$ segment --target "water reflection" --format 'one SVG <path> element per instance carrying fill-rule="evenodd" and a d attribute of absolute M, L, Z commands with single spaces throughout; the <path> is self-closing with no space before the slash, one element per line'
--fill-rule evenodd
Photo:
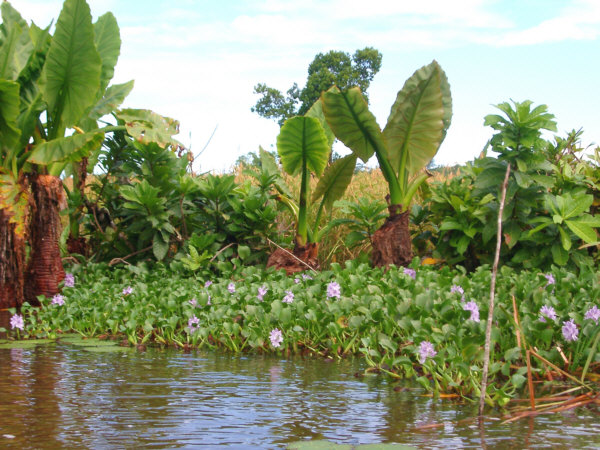
<path fill-rule="evenodd" d="M 459 402 L 433 400 L 414 387 L 395 390 L 396 385 L 380 377 L 355 378 L 353 374 L 361 369 L 357 361 L 332 363 L 311 359 L 282 360 L 266 356 L 240 357 L 160 351 L 116 353 L 90 353 L 77 348 L 57 344 L 33 349 L 0 350 L 0 448 L 104 448 L 127 447 L 171 448 L 224 445 L 230 448 L 282 448 L 286 442 L 305 439 L 326 439 L 344 443 L 398 442 L 429 448 L 563 447 L 592 448 L 598 444 L 596 417 L 585 410 L 502 425 L 497 421 L 486 421 L 482 427 L 474 420 L 464 420 L 476 414 L 476 406 Z M 417 431 L 416 424 L 443 423 L 442 427 Z M 14 435 L 14 439 L 3 438 L 4 433 Z"/>

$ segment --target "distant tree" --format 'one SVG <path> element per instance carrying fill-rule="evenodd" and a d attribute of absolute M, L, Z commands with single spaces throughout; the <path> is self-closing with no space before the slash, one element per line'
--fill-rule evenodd
<path fill-rule="evenodd" d="M 308 67 L 308 75 L 305 86 L 301 91 L 296 83 L 284 94 L 279 90 L 269 87 L 263 83 L 257 84 L 254 88 L 254 93 L 262 96 L 251 109 L 262 117 L 277 120 L 281 126 L 290 117 L 306 113 L 323 92 L 335 84 L 343 90 L 357 85 L 365 95 L 370 83 L 381 68 L 382 56 L 379 51 L 371 47 L 367 47 L 361 50 L 356 50 L 354 55 L 339 51 L 332 51 L 317 54 Z"/>

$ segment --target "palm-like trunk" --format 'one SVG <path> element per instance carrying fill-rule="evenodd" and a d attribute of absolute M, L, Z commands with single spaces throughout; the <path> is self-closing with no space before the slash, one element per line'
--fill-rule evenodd
<path fill-rule="evenodd" d="M 393 264 L 397 266 L 407 266 L 411 262 L 413 257 L 412 248 L 412 243 L 409 226 L 409 211 L 398 212 L 402 210 L 402 205 L 392 205 L 388 206 L 389 216 L 384 223 L 373 235 L 371 239 L 373 250 L 371 257 L 371 262 L 374 267 L 384 267 Z"/>
<path fill-rule="evenodd" d="M 62 181 L 57 177 L 49 175 L 34 175 L 31 185 L 33 199 L 32 206 L 29 239 L 31 250 L 30 257 L 25 276 L 26 281 L 25 290 L 25 300 L 34 305 L 39 305 L 37 295 L 44 295 L 51 297 L 59 292 L 59 284 L 64 278 L 65 274 L 62 263 L 59 247 L 59 242 L 61 227 L 59 212 L 61 204 L 65 201 Z"/>
<path fill-rule="evenodd" d="M 0 212 L 0 309 L 2 309 L 20 306 L 23 302 L 24 298 L 24 280 L 25 258 L 25 242 L 24 238 L 16 233 L 16 224 L 9 222 L 10 217 L 7 210 L 1 209 Z"/>

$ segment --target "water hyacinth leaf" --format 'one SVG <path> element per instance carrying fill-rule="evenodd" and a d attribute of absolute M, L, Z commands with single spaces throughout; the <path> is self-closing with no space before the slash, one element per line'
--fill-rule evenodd
<path fill-rule="evenodd" d="M 87 156 L 101 146 L 104 139 L 104 133 L 91 132 L 89 133 L 77 134 L 48 141 L 36 146 L 29 156 L 28 161 L 32 163 L 46 165 L 54 163 L 76 162 Z"/>
<path fill-rule="evenodd" d="M 95 102 L 100 83 L 101 60 L 94 42 L 94 31 L 91 19 L 90 9 L 85 0 L 66 0 L 59 16 L 43 70 L 42 75 L 42 91 L 44 99 L 48 105 L 49 119 L 52 123 L 53 133 L 49 138 L 54 138 L 62 134 L 62 130 L 78 123 L 86 110 Z"/>
<path fill-rule="evenodd" d="M 123 109 L 116 113 L 117 118 L 124 121 L 128 133 L 138 141 L 145 144 L 151 143 L 155 143 L 163 148 L 168 145 L 179 146 L 179 143 L 171 137 L 179 133 L 179 122 L 173 119 L 162 116 L 152 111 L 143 109 Z"/>
<path fill-rule="evenodd" d="M 334 134 L 364 162 L 366 163 L 377 150 L 382 155 L 388 155 L 380 128 L 376 121 L 375 116 L 368 110 L 368 105 L 359 88 L 355 87 L 344 92 L 335 86 L 322 94 L 323 110 L 327 121 Z"/>
<path fill-rule="evenodd" d="M 284 124 L 277 138 L 277 147 L 283 168 L 288 174 L 293 175 L 300 173 L 306 168 L 319 176 L 323 173 L 328 161 L 330 151 L 324 131 L 318 119 L 311 117 L 303 117 L 297 116 L 287 120 Z"/>
<path fill-rule="evenodd" d="M 352 179 L 357 159 L 356 155 L 351 154 L 337 160 L 326 169 L 315 188 L 312 199 L 313 202 L 322 197 L 325 205 L 327 209 L 331 209 L 334 202 L 342 197 Z"/>
<path fill-rule="evenodd" d="M 114 74 L 114 68 L 116 65 L 119 57 L 121 44 L 120 33 L 116 19 L 112 13 L 108 12 L 98 18 L 94 26 L 95 44 L 101 60 L 100 93 L 104 92 Z"/>
<path fill-rule="evenodd" d="M 405 168 L 409 174 L 413 174 L 428 164 L 436 154 L 450 124 L 452 112 L 452 105 L 449 85 L 445 74 L 437 62 L 433 62 L 417 70 L 405 83 L 391 109 L 387 124 L 383 131 L 383 135 L 388 149 L 388 158 L 393 168 L 398 172 L 401 168 Z"/>

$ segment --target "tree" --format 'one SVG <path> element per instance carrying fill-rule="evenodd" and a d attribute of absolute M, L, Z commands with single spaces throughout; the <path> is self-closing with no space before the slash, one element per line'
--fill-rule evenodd
<path fill-rule="evenodd" d="M 332 51 L 317 54 L 308 67 L 308 75 L 305 86 L 301 91 L 295 82 L 285 95 L 278 90 L 270 87 L 263 83 L 257 84 L 254 88 L 254 93 L 262 96 L 251 109 L 262 117 L 277 120 L 281 126 L 290 117 L 304 115 L 319 98 L 321 93 L 336 85 L 342 89 L 358 86 L 365 96 L 370 83 L 381 68 L 382 56 L 379 51 L 371 47 L 367 47 L 361 50 L 356 50 L 354 55 L 339 51 Z"/>

